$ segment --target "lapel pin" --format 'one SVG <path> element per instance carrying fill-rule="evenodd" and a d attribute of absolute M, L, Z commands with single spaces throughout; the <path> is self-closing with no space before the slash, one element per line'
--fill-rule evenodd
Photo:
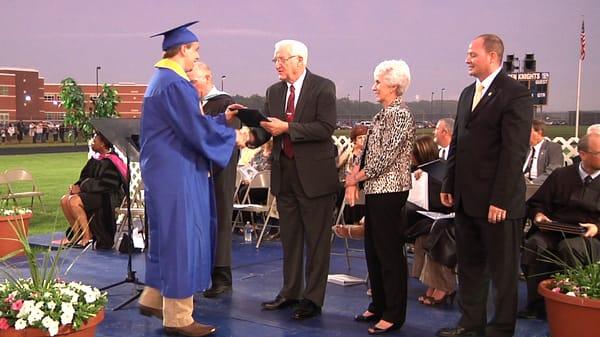
<path fill-rule="evenodd" d="M 487 96 L 492 96 L 492 92 L 489 92 Z"/>

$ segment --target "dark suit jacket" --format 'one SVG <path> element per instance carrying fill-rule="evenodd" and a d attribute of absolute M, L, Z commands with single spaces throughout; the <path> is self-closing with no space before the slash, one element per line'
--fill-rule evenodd
<path fill-rule="evenodd" d="M 295 161 L 300 181 L 305 194 L 311 198 L 333 193 L 338 189 L 338 179 L 335 161 L 336 152 L 332 139 L 332 135 L 335 128 L 337 118 L 335 84 L 330 80 L 313 74 L 307 69 L 306 74 L 296 106 L 294 119 L 289 125 L 288 133 L 293 144 Z M 265 116 L 274 117 L 286 121 L 285 110 L 287 87 L 286 82 L 282 81 L 271 85 L 267 90 L 264 111 Z M 273 160 L 271 174 L 271 191 L 276 197 L 279 192 L 281 180 L 280 158 L 282 154 L 282 135 L 274 137 L 273 148 Z M 271 135 L 262 128 L 253 128 L 252 131 L 256 138 L 254 145 L 261 145 L 270 139 Z"/>
<path fill-rule="evenodd" d="M 564 160 L 561 145 L 548 140 L 543 140 L 537 160 L 537 177 L 533 179 L 533 183 L 541 184 L 550 174 L 554 169 L 564 166 Z"/>
<path fill-rule="evenodd" d="M 456 209 L 461 210 L 468 216 L 486 218 L 491 204 L 507 211 L 507 219 L 516 219 L 525 217 L 525 185 L 522 170 L 528 152 L 532 118 L 532 100 L 529 90 L 501 71 L 495 78 L 475 109 L 471 111 L 472 102 L 475 90 L 475 83 L 465 88 L 459 99 L 455 126 L 447 162 L 447 172 L 442 188 L 443 192 L 453 194 Z"/>

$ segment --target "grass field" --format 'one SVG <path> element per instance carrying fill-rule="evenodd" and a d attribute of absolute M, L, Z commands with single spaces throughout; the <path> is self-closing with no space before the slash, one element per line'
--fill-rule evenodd
<path fill-rule="evenodd" d="M 30 232 L 34 234 L 51 232 L 55 229 L 62 230 L 67 227 L 67 223 L 59 207 L 59 203 L 60 197 L 66 193 L 69 185 L 78 179 L 80 172 L 87 160 L 87 152 L 77 152 L 73 153 L 45 154 L 0 156 L 0 172 L 12 168 L 23 168 L 32 173 L 38 187 L 46 195 L 42 198 L 47 212 L 42 211 L 39 201 L 35 199 L 33 209 L 34 215 L 31 221 L 30 228 Z M 18 201 L 20 206 L 29 207 L 30 203 L 30 199 L 20 199 Z"/>

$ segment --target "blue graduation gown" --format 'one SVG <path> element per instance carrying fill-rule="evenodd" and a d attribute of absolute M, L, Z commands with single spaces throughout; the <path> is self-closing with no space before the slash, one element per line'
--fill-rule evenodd
<path fill-rule="evenodd" d="M 212 180 L 209 175 L 211 162 L 224 167 L 228 162 L 235 144 L 235 131 L 227 126 L 223 114 L 215 117 L 201 115 L 198 94 L 179 65 L 169 60 L 159 62 L 145 94 L 141 122 L 141 149 L 140 158 L 141 172 L 145 187 L 145 199 L 150 232 L 150 241 L 146 267 L 146 284 L 161 291 L 162 295 L 169 298 L 184 298 L 192 296 L 194 292 L 206 289 L 210 283 L 213 258 L 216 217 Z"/>

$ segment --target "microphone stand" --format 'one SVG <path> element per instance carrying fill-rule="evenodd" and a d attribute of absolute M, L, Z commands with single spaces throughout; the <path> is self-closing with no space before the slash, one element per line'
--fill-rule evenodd
<path fill-rule="evenodd" d="M 132 256 L 134 248 L 132 243 L 129 247 L 128 252 L 127 274 L 125 279 L 116 283 L 107 286 L 99 289 L 103 291 L 123 284 L 130 283 L 140 286 L 145 286 L 145 284 L 138 279 L 136 275 L 136 271 L 133 270 L 132 265 Z M 126 148 L 127 172 L 127 191 L 126 195 L 127 207 L 127 213 L 128 227 L 127 231 L 129 238 L 133 243 L 132 233 L 132 223 L 131 200 L 130 192 L 131 182 L 131 173 L 130 166 L 129 147 Z M 136 293 L 132 296 L 114 308 L 113 312 L 121 309 L 139 297 L 142 290 L 135 288 Z M 145 215 L 144 220 L 144 224 L 147 228 L 147 218 Z M 128 137 L 128 141 L 132 142 L 131 137 Z"/>

